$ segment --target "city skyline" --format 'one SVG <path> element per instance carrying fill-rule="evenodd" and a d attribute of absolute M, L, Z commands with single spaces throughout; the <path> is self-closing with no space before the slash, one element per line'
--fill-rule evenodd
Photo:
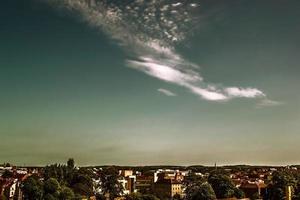
<path fill-rule="evenodd" d="M 1 90 L 0 109 L 0 162 L 9 162 L 19 165 L 42 165 L 55 162 L 62 162 L 71 156 L 81 165 L 100 165 L 104 164 L 127 165 L 156 165 L 160 164 L 183 165 L 212 165 L 216 162 L 221 165 L 234 164 L 277 165 L 300 164 L 298 144 L 300 138 L 299 73 L 299 13 L 300 3 L 296 1 L 199 1 L 148 1 L 138 0 L 126 1 L 76 0 L 72 1 L 42 0 L 32 0 L 25 2 L 4 2 L 0 9 Z"/>

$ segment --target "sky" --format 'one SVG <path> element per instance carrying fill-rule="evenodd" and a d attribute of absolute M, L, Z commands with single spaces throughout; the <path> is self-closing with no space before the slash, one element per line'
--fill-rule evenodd
<path fill-rule="evenodd" d="M 72 156 L 79 165 L 101 165 L 105 164 L 128 165 L 156 165 L 160 164 L 187 165 L 241 164 L 270 165 L 300 164 L 299 150 L 300 132 L 300 67 L 300 25 L 300 2 L 296 0 L 250 0 L 100 0 L 44 0 L 10 1 L 6 0 L 0 5 L 0 163 L 8 162 L 19 165 L 44 165 L 52 163 L 62 163 Z"/>

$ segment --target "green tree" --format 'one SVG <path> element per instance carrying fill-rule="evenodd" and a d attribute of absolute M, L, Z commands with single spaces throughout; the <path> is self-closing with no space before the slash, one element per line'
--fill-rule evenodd
<path fill-rule="evenodd" d="M 75 162 L 73 158 L 69 158 L 67 162 L 67 167 L 70 169 L 74 169 L 75 165 Z"/>
<path fill-rule="evenodd" d="M 238 194 L 237 194 L 237 190 L 234 184 L 230 178 L 226 175 L 222 174 L 223 173 L 214 172 L 208 177 L 208 181 L 211 185 L 212 187 L 215 192 L 217 198 L 219 199 L 226 198 L 231 198 L 236 196 L 234 195 L 240 195 Z"/>
<path fill-rule="evenodd" d="M 240 189 L 235 187 L 234 190 L 234 196 L 239 199 L 245 198 L 245 193 Z"/>
<path fill-rule="evenodd" d="M 201 176 L 197 175 L 193 172 L 190 172 L 184 179 L 184 185 L 187 186 L 191 184 L 200 183 L 200 184 L 205 182 L 205 179 Z"/>
<path fill-rule="evenodd" d="M 55 178 L 51 178 L 47 180 L 46 180 L 44 184 L 44 193 L 46 194 L 50 194 L 54 196 L 59 196 L 57 195 L 61 192 L 60 191 L 61 188 L 59 183 Z"/>
<path fill-rule="evenodd" d="M 58 198 L 57 197 L 53 195 L 48 193 L 47 195 L 46 193 L 43 199 L 46 200 L 58 200 Z"/>
<path fill-rule="evenodd" d="M 142 200 L 159 200 L 159 198 L 151 194 L 144 194 L 146 195 L 142 195 Z"/>
<path fill-rule="evenodd" d="M 125 199 L 128 200 L 142 200 L 142 194 L 138 193 L 132 193 L 130 194 L 125 196 Z"/>
<path fill-rule="evenodd" d="M 253 200 L 261 199 L 261 198 L 258 192 L 257 192 L 255 193 L 254 193 L 250 199 Z"/>
<path fill-rule="evenodd" d="M 284 200 L 285 198 L 285 191 L 287 186 L 291 186 L 293 190 L 294 189 L 297 187 L 297 182 L 295 178 L 290 172 L 284 171 L 277 171 L 272 174 L 272 180 L 270 185 L 269 186 L 269 194 L 268 198 L 271 200 Z"/>
<path fill-rule="evenodd" d="M 109 198 L 112 199 L 113 199 L 123 193 L 123 188 L 119 181 L 118 182 L 119 176 L 119 174 L 116 168 L 112 167 L 107 167 L 109 168 L 104 168 L 100 173 L 100 186 L 104 195 L 107 194 L 109 194 Z"/>
<path fill-rule="evenodd" d="M 60 195 L 60 200 L 73 200 L 75 196 L 73 191 L 69 187 L 63 186 L 65 187 L 62 187 Z"/>
<path fill-rule="evenodd" d="M 37 178 L 39 177 L 31 176 L 25 180 L 22 185 L 22 190 L 24 195 L 24 199 L 27 200 L 42 200 L 43 198 L 43 187 L 42 182 Z"/>
<path fill-rule="evenodd" d="M 6 196 L 4 195 L 0 195 L 0 200 L 7 200 Z"/>
<path fill-rule="evenodd" d="M 125 198 L 127 200 L 159 200 L 156 196 L 149 194 L 133 193 L 132 194 L 126 195 Z"/>
<path fill-rule="evenodd" d="M 55 164 L 47 166 L 43 169 L 43 175 L 45 180 L 49 179 L 50 178 L 54 178 L 58 180 L 58 182 L 62 183 L 66 185 L 70 186 L 73 179 L 73 177 L 74 173 L 78 171 L 78 170 L 74 168 L 75 164 L 75 160 L 70 158 L 67 162 L 67 165 L 61 165 Z"/>
<path fill-rule="evenodd" d="M 204 183 L 198 182 L 197 184 L 197 182 L 193 184 L 189 184 L 186 189 L 186 199 L 189 200 L 216 200 L 216 195 L 212 187 L 209 183 Z"/>
<path fill-rule="evenodd" d="M 9 171 L 10 170 L 5 170 L 2 175 L 2 178 L 9 178 L 13 177 L 13 172 Z"/>
<path fill-rule="evenodd" d="M 176 194 L 173 196 L 173 200 L 181 200 L 182 199 L 180 194 Z"/>
<path fill-rule="evenodd" d="M 92 181 L 93 173 L 88 169 L 84 168 L 80 168 L 79 170 L 74 171 L 73 177 L 71 181 L 70 186 L 73 190 L 74 192 L 83 196 L 93 196 L 93 179 Z"/>
<path fill-rule="evenodd" d="M 65 177 L 65 172 L 64 174 L 65 170 L 62 168 L 65 168 L 65 166 L 56 164 L 52 165 L 50 165 L 45 167 L 43 170 L 43 175 L 45 180 L 49 179 L 50 178 L 54 178 L 58 180 L 60 182 L 64 181 Z"/>

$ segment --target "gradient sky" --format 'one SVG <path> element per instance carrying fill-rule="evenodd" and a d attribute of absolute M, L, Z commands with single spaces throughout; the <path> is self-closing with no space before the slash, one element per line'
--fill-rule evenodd
<path fill-rule="evenodd" d="M 20 165 L 42 165 L 57 162 L 63 162 L 72 156 L 80 165 L 101 164 L 138 165 L 165 164 L 189 165 L 194 164 L 212 165 L 216 162 L 220 164 L 300 164 L 300 94 L 299 90 L 300 60 L 300 0 L 235 0 L 161 1 L 151 0 L 146 3 L 141 0 L 111 1 L 97 1 L 79 0 L 69 1 L 43 0 L 11 1 L 5 0 L 0 7 L 0 162 L 9 162 Z"/>

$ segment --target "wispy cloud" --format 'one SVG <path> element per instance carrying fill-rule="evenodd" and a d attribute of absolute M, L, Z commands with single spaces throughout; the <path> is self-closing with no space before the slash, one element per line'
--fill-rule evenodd
<path fill-rule="evenodd" d="M 255 88 L 244 88 L 232 87 L 228 87 L 230 88 L 226 88 L 225 90 L 228 95 L 232 97 L 243 97 L 250 98 L 263 97 L 266 95 L 263 92 Z"/>
<path fill-rule="evenodd" d="M 275 106 L 279 106 L 285 104 L 282 102 L 280 102 L 272 100 L 265 98 L 266 99 L 262 99 L 257 105 L 258 108 L 267 107 Z"/>
<path fill-rule="evenodd" d="M 222 93 L 222 92 L 212 89 L 198 87 L 191 85 L 190 85 L 187 87 L 191 90 L 190 91 L 197 95 L 201 96 L 203 99 L 213 101 L 224 101 L 229 99 L 230 98 Z"/>
<path fill-rule="evenodd" d="M 113 1 L 91 0 L 47 0 L 50 2 L 62 5 L 67 9 L 80 15 L 82 19 L 92 26 L 98 28 L 110 36 L 126 49 L 130 57 L 127 61 L 128 66 L 163 81 L 184 87 L 189 91 L 205 100 L 214 101 L 226 101 L 235 98 L 251 98 L 266 97 L 265 93 L 255 88 L 241 88 L 236 86 L 226 87 L 209 83 L 200 75 L 198 66 L 184 59 L 175 49 L 176 44 L 184 41 L 190 32 L 191 28 L 196 27 L 201 23 L 199 20 L 200 7 L 197 1 L 188 1 L 179 0 L 175 2 L 171 2 L 168 0 L 124 0 L 122 3 Z"/>
<path fill-rule="evenodd" d="M 176 96 L 178 95 L 166 89 L 161 88 L 160 87 L 157 91 L 167 96 L 173 97 L 171 96 Z"/>

